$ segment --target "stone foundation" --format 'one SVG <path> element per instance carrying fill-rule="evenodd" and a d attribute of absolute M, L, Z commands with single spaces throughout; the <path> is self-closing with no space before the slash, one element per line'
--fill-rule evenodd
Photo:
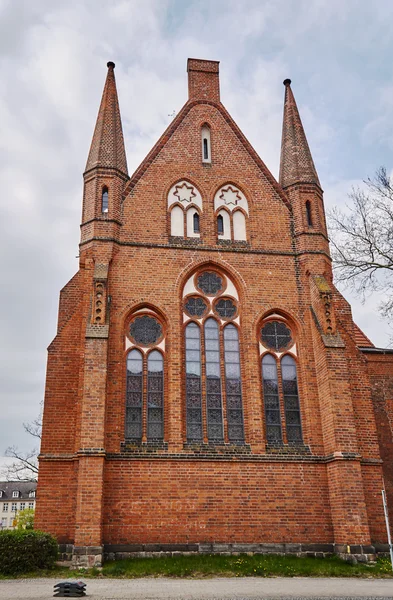
<path fill-rule="evenodd" d="M 301 557 L 315 557 L 322 558 L 333 555 L 337 555 L 342 559 L 351 562 L 366 562 L 373 561 L 379 555 L 389 555 L 389 544 L 378 544 L 365 546 L 359 545 L 317 544 L 279 543 L 255 544 L 241 544 L 207 543 L 205 544 L 139 544 L 109 545 L 94 547 L 75 547 L 71 544 L 59 545 L 59 552 L 61 560 L 69 563 L 71 568 L 84 568 L 101 567 L 103 560 L 117 560 L 135 557 L 156 557 L 182 555 L 211 554 L 231 555 L 248 554 L 261 554 L 294 555 Z"/>

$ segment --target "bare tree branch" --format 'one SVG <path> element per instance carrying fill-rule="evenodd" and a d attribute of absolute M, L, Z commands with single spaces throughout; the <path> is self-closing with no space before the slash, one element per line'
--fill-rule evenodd
<path fill-rule="evenodd" d="M 37 481 L 38 475 L 38 458 L 39 448 L 34 448 L 28 452 L 23 452 L 19 450 L 17 446 L 10 446 L 5 451 L 5 456 L 14 460 L 9 464 L 7 464 L 1 469 L 0 476 L 8 481 Z M 42 423 L 42 408 L 39 416 L 31 422 L 27 423 L 23 423 L 23 427 L 28 434 L 36 438 L 41 439 Z"/>
<path fill-rule="evenodd" d="M 358 293 L 363 301 L 368 293 L 375 292 L 381 292 L 387 297 L 380 307 L 381 314 L 389 320 L 393 321 L 393 180 L 389 177 L 385 168 L 381 167 L 376 172 L 373 178 L 364 182 L 367 189 L 353 188 L 349 196 L 350 201 L 346 206 L 345 210 L 341 210 L 336 207 L 328 213 L 331 236 L 332 253 L 337 279 L 351 288 Z"/>

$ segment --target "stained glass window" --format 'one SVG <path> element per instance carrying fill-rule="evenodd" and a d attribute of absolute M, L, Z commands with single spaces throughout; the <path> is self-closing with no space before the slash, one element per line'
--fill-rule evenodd
<path fill-rule="evenodd" d="M 147 362 L 148 371 L 147 390 L 147 439 L 163 439 L 163 405 L 164 385 L 163 358 L 160 352 L 154 350 L 149 354 Z"/>
<path fill-rule="evenodd" d="M 134 349 L 128 354 L 127 361 L 127 380 L 126 403 L 126 439 L 139 440 L 142 438 L 142 414 L 143 392 L 143 361 L 141 351 Z"/>
<path fill-rule="evenodd" d="M 285 355 L 281 361 L 281 368 L 284 402 L 287 438 L 288 442 L 302 442 L 302 437 L 299 400 L 297 381 L 297 370 L 295 361 L 290 355 Z"/>
<path fill-rule="evenodd" d="M 156 343 L 162 335 L 162 328 L 159 322 L 155 318 L 145 315 L 144 316 L 135 318 L 130 327 L 130 335 L 136 344 L 147 345 Z"/>
<path fill-rule="evenodd" d="M 284 322 L 276 321 L 270 321 L 265 324 L 262 329 L 261 336 L 262 341 L 265 346 L 271 349 L 276 351 L 280 351 L 288 347 L 292 341 L 291 332 Z"/>
<path fill-rule="evenodd" d="M 207 309 L 207 304 L 205 300 L 201 297 L 197 296 L 198 297 L 189 297 L 186 302 L 184 306 L 187 313 L 192 316 L 202 317 L 205 313 Z"/>
<path fill-rule="evenodd" d="M 223 287 L 223 282 L 221 278 L 214 272 L 205 271 L 197 277 L 197 282 L 198 288 L 203 292 L 208 295 L 214 295 L 218 293 Z"/>
<path fill-rule="evenodd" d="M 206 376 L 206 396 L 207 418 L 207 429 L 209 441 L 223 440 L 223 421 L 222 408 L 221 385 L 220 362 L 220 349 L 219 330 L 217 322 L 212 318 L 208 318 L 205 323 L 204 329 Z"/>
<path fill-rule="evenodd" d="M 225 326 L 224 331 L 225 370 L 227 406 L 228 439 L 232 441 L 240 441 L 244 440 L 243 412 L 240 367 L 240 360 L 239 341 L 237 328 L 230 324 Z"/>
<path fill-rule="evenodd" d="M 262 368 L 263 390 L 265 410 L 266 429 L 267 442 L 274 442 L 282 443 L 281 417 L 278 384 L 277 365 L 276 360 L 272 355 L 266 354 L 262 360 Z"/>
<path fill-rule="evenodd" d="M 201 441 L 203 438 L 202 421 L 202 400 L 201 377 L 201 350 L 200 329 L 198 325 L 194 323 L 190 323 L 186 326 L 185 335 L 186 359 L 186 385 L 187 437 L 188 441 Z"/>
<path fill-rule="evenodd" d="M 220 298 L 216 303 L 214 308 L 221 318 L 231 318 L 235 315 L 237 310 L 236 305 L 232 299 L 226 298 Z"/>

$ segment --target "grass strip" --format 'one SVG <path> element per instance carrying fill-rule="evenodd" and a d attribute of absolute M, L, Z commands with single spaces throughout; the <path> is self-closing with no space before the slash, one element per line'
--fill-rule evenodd
<path fill-rule="evenodd" d="M 17 575 L 12 577 L 0 574 L 0 580 L 21 578 L 52 577 L 58 579 L 109 578 L 169 577 L 174 578 L 248 577 L 252 576 L 257 577 L 346 577 L 391 578 L 393 574 L 389 558 L 380 558 L 374 563 L 364 563 L 352 564 L 334 556 L 323 558 L 270 555 L 249 555 L 243 554 L 235 556 L 212 555 L 172 556 L 133 558 L 106 562 L 101 570 L 96 568 L 71 570 L 66 567 L 57 567 Z"/>

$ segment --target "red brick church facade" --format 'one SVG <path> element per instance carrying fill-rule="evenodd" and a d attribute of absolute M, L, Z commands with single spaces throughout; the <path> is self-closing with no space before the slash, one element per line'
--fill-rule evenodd
<path fill-rule="evenodd" d="M 84 177 L 79 271 L 61 291 L 57 334 L 49 348 L 36 525 L 54 534 L 62 544 L 71 544 L 75 560 L 81 564 L 99 564 L 103 552 L 168 551 L 348 552 L 370 555 L 387 543 L 380 489 L 384 480 L 393 507 L 392 439 L 393 397 L 393 353 L 375 348 L 353 322 L 350 306 L 333 285 L 322 191 L 290 84 L 286 79 L 280 174 L 278 183 L 220 102 L 218 62 L 188 59 L 188 101 L 132 176 L 128 172 L 113 64 L 108 62 L 108 73 Z"/>

